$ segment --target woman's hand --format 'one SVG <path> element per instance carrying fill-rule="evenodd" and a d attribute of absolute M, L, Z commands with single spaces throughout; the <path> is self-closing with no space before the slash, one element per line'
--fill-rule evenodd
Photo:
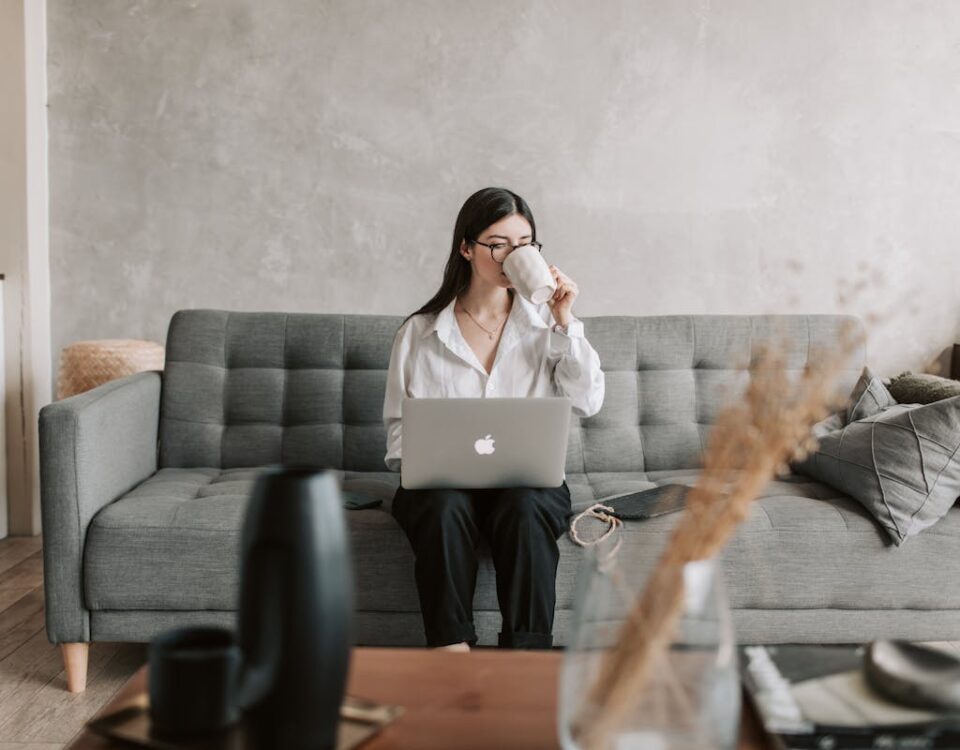
<path fill-rule="evenodd" d="M 551 310 L 555 321 L 562 326 L 567 326 L 573 318 L 572 305 L 578 294 L 578 287 L 576 283 L 554 265 L 549 266 L 557 286 L 555 293 L 547 303 Z"/>

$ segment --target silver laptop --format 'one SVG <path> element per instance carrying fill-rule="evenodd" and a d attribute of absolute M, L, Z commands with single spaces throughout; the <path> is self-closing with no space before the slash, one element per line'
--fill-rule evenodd
<path fill-rule="evenodd" d="M 563 481 L 571 408 L 571 400 L 565 397 L 524 398 L 405 398 L 402 403 L 402 440 L 401 485 L 408 489 L 443 488 L 558 487 Z"/>

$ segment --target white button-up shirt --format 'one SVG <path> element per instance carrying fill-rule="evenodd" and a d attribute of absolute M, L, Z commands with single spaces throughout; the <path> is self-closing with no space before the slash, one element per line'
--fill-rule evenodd
<path fill-rule="evenodd" d="M 405 397 L 419 398 L 536 397 L 563 395 L 571 399 L 573 412 L 580 416 L 591 416 L 600 410 L 604 398 L 605 382 L 598 355 L 583 335 L 583 323 L 575 318 L 569 323 L 566 334 L 553 330 L 551 312 L 547 304 L 534 305 L 515 293 L 512 308 L 504 327 L 489 376 L 462 334 L 454 313 L 455 300 L 436 315 L 417 315 L 407 320 L 395 336 L 388 370 L 383 413 L 387 436 L 386 466 L 392 471 L 399 471 L 401 460 L 401 404 Z"/>

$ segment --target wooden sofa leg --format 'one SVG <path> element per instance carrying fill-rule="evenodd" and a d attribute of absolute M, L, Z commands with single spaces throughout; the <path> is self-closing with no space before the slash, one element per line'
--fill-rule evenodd
<path fill-rule="evenodd" d="M 60 644 L 66 674 L 68 691 L 72 693 L 79 693 L 85 691 L 88 662 L 89 643 L 85 642 Z"/>

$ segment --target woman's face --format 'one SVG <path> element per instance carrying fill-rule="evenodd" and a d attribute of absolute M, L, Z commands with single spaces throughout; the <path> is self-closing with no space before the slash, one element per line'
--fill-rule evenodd
<path fill-rule="evenodd" d="M 513 214 L 498 221 L 486 228 L 478 237 L 472 238 L 487 245 L 506 243 L 513 247 L 533 240 L 532 230 L 528 221 L 521 214 Z M 473 274 L 489 284 L 510 288 L 512 284 L 503 272 L 501 264 L 493 260 L 490 248 L 476 243 L 472 244 L 463 241 L 460 250 L 461 254 L 471 262 Z"/>

